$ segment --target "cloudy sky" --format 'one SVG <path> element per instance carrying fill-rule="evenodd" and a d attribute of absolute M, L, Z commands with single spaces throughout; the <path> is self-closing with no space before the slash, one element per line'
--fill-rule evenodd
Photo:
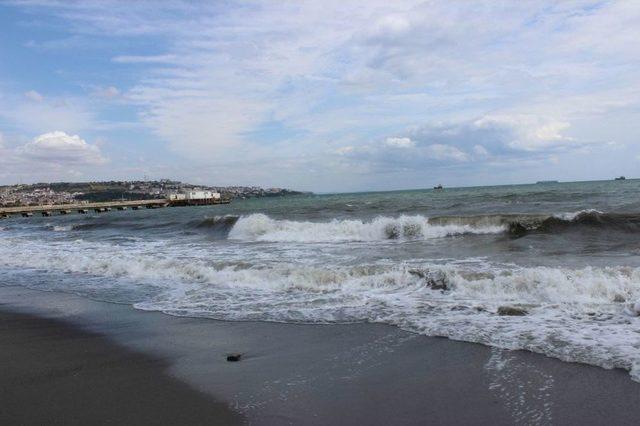
<path fill-rule="evenodd" d="M 319 192 L 419 188 L 441 183 L 450 186 L 531 182 L 544 179 L 571 180 L 608 179 L 618 175 L 640 176 L 640 1 L 348 1 L 137 1 L 0 0 L 0 184 L 53 180 L 172 178 L 196 183 L 280 186 Z"/>

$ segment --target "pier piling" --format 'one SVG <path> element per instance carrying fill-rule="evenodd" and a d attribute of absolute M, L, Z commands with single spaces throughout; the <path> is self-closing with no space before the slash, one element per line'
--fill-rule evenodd
<path fill-rule="evenodd" d="M 31 217 L 35 214 L 40 214 L 45 217 L 55 215 L 53 214 L 67 215 L 75 211 L 80 214 L 87 214 L 92 210 L 98 213 L 103 213 L 116 209 L 120 211 L 129 210 L 139 210 L 143 208 L 152 209 L 167 207 L 196 206 L 202 206 L 218 204 L 228 204 L 231 200 L 227 199 L 185 200 L 155 199 L 147 199 L 143 200 L 128 200 L 104 202 L 97 202 L 93 203 L 79 202 L 75 204 L 45 205 L 10 207 L 0 207 L 0 218 L 7 217 L 12 214 L 24 217 Z"/>

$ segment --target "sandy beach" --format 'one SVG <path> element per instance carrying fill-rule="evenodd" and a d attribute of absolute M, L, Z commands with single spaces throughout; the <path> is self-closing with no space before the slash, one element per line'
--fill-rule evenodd
<path fill-rule="evenodd" d="M 163 360 L 133 352 L 110 342 L 100 335 L 84 331 L 60 321 L 0 310 L 0 363 L 3 367 L 0 376 L 0 397 L 2 404 L 0 411 L 0 423 L 6 425 L 85 424 L 241 424 L 241 416 L 211 398 L 166 374 L 167 363 Z"/>
<path fill-rule="evenodd" d="M 68 294 L 38 292 L 16 287 L 0 288 L 1 312 L 2 372 L 3 406 L 0 424 L 24 424 L 178 424 L 390 424 L 635 424 L 640 412 L 640 384 L 632 381 L 626 372 L 568 363 L 521 351 L 507 351 L 404 332 L 394 327 L 372 324 L 328 325 L 303 325 L 251 322 L 228 322 L 136 311 L 129 306 L 90 301 Z M 225 356 L 232 352 L 244 353 L 241 362 L 228 363 Z"/>

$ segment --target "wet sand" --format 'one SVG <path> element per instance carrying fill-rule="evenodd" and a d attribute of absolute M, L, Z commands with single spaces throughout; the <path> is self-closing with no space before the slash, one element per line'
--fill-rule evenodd
<path fill-rule="evenodd" d="M 82 330 L 60 321 L 0 310 L 0 425 L 72 425 L 106 424 L 167 425 L 190 424 L 194 425 L 241 424 L 241 416 L 225 405 L 166 374 L 167 361 L 134 352 L 114 344 L 100 335 Z"/>
<path fill-rule="evenodd" d="M 636 424 L 640 414 L 640 384 L 632 381 L 627 372 L 567 363 L 526 352 L 497 350 L 478 345 L 416 335 L 389 326 L 373 324 L 331 325 L 304 325 L 246 322 L 229 322 L 206 319 L 173 317 L 162 314 L 138 311 L 129 306 L 89 301 L 73 295 L 39 292 L 13 287 L 0 288 L 0 310 L 4 311 L 0 328 L 2 401 L 15 401 L 0 416 L 24 416 L 22 424 L 37 424 L 39 410 L 66 420 L 91 415 L 114 424 L 132 424 L 147 421 L 143 413 L 176 424 L 227 424 L 239 420 L 225 408 L 229 407 L 251 424 L 370 425 L 555 424 Z M 158 396 L 145 407 L 130 401 L 147 394 Z M 93 404 L 85 401 L 92 392 L 103 392 L 106 398 Z M 243 352 L 242 361 L 235 363 L 226 362 L 227 353 Z M 130 422 L 125 407 L 140 410 Z M 48 403 L 54 396 L 64 403 Z M 178 415 L 192 416 L 175 421 Z M 66 361 L 77 357 L 70 367 Z M 155 413 L 154 402 L 161 408 Z"/>

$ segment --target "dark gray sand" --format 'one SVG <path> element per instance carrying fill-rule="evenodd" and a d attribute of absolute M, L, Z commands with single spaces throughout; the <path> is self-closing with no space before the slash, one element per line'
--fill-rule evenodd
<path fill-rule="evenodd" d="M 213 416 L 229 415 L 216 401 L 223 402 L 242 415 L 249 424 L 378 425 L 428 424 L 433 425 L 594 424 L 636 425 L 640 416 L 640 384 L 630 380 L 627 372 L 566 363 L 528 352 L 499 350 L 477 345 L 411 334 L 389 326 L 370 324 L 336 325 L 301 325 L 245 322 L 227 322 L 205 319 L 172 317 L 162 314 L 137 311 L 128 306 L 94 302 L 71 295 L 38 292 L 12 287 L 0 288 L 0 309 L 57 319 L 50 324 L 69 324 L 99 342 L 106 337 L 105 351 L 122 351 L 121 347 L 146 355 L 126 354 L 137 360 L 131 370 L 122 369 L 123 378 L 103 387 L 114 386 L 121 394 L 135 396 L 137 383 L 142 378 L 161 382 L 181 395 L 162 408 L 175 413 L 185 412 L 184 398 L 188 395 L 198 407 L 203 395 L 188 390 L 166 377 L 165 373 L 210 396 Z M 0 379 L 4 393 L 8 384 L 17 391 L 31 393 L 23 408 L 25 412 L 54 392 L 46 384 L 56 373 L 61 379 L 72 380 L 76 370 L 49 367 L 48 357 L 33 356 L 31 360 L 37 364 L 37 375 L 26 375 L 29 381 L 21 381 L 24 359 L 3 361 Z M 2 322 L 0 342 L 20 346 L 16 353 L 25 353 L 31 340 L 28 329 L 20 333 Z M 69 350 L 82 358 L 82 337 L 45 349 L 54 360 Z M 94 381 L 110 380 L 110 362 L 104 361 L 91 366 Z M 57 413 L 73 418 L 86 409 L 69 397 L 68 404 Z M 100 415 L 122 425 L 120 409 L 113 407 Z M 244 353 L 241 362 L 227 363 L 225 355 L 234 352 Z M 84 393 L 92 391 L 91 384 L 77 383 Z M 186 419 L 179 424 L 198 424 Z M 125 378 L 130 376 L 135 379 L 131 385 Z"/>
<path fill-rule="evenodd" d="M 0 425 L 92 425 L 105 424 L 170 425 L 189 424 L 212 425 L 241 424 L 241 416 L 228 408 L 226 404 L 217 402 L 210 397 L 165 374 L 167 362 L 119 347 L 98 334 L 84 331 L 60 321 L 21 314 L 0 311 Z"/>

